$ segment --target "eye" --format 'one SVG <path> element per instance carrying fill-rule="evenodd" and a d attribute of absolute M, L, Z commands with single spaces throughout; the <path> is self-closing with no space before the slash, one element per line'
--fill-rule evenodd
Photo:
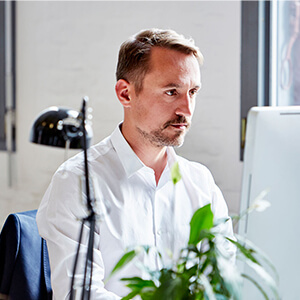
<path fill-rule="evenodd" d="M 166 91 L 166 94 L 169 96 L 173 96 L 177 95 L 177 91 L 174 89 Z"/>
<path fill-rule="evenodd" d="M 199 90 L 197 89 L 192 89 L 190 92 L 191 97 L 192 96 L 196 96 Z"/>

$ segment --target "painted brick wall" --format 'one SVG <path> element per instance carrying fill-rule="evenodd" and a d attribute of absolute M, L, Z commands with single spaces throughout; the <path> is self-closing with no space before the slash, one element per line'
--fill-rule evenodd
<path fill-rule="evenodd" d="M 122 108 L 114 94 L 115 68 L 119 46 L 128 36 L 144 28 L 154 27 L 171 28 L 187 36 L 192 36 L 204 54 L 205 62 L 202 68 L 203 88 L 198 97 L 192 128 L 187 137 L 184 146 L 178 149 L 179 153 L 187 158 L 201 162 L 210 168 L 228 203 L 231 212 L 238 212 L 242 167 L 239 158 L 240 65 L 240 1 L 200 1 L 184 2 L 172 1 L 154 2 L 150 1 L 126 2 L 104 1 L 86 2 L 18 1 L 17 6 L 17 151 L 13 157 L 13 187 L 7 186 L 7 154 L 0 153 L 1 174 L 0 179 L 0 226 L 9 212 L 37 208 L 55 170 L 64 161 L 64 150 L 57 149 L 30 144 L 28 140 L 31 124 L 40 111 L 52 105 L 67 106 L 80 109 L 82 95 L 88 95 L 93 109 L 94 143 L 108 135 L 122 119 Z M 77 152 L 69 151 L 69 156 Z"/>

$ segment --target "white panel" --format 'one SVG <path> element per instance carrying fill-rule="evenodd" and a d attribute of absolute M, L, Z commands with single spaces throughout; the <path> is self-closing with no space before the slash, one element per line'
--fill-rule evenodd
<path fill-rule="evenodd" d="M 247 219 L 240 223 L 239 234 L 246 234 L 247 238 L 267 253 L 279 273 L 279 289 L 283 300 L 299 300 L 298 286 L 300 263 L 298 256 L 300 252 L 300 229 L 299 224 L 300 198 L 300 107 L 261 107 L 252 109 L 249 114 L 248 119 L 242 190 L 241 211 L 247 208 L 259 193 L 265 189 L 271 189 L 266 197 L 271 203 L 271 207 L 263 212 L 252 212 Z M 264 299 L 250 283 L 245 283 L 244 290 L 244 299 L 254 300 Z M 256 281 L 259 276 L 255 276 Z"/>

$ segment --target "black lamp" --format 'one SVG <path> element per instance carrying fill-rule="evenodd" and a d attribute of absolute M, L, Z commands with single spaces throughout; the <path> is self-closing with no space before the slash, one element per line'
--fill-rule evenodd
<path fill-rule="evenodd" d="M 52 106 L 45 110 L 40 113 L 34 122 L 31 129 L 30 137 L 30 141 L 34 143 L 39 144 L 50 146 L 59 147 L 65 148 L 69 143 L 69 148 L 74 149 L 83 149 L 83 134 L 81 126 L 82 118 L 81 114 L 74 110 L 67 108 Z M 92 136 L 92 131 L 90 126 L 86 126 L 87 136 L 87 149 L 90 145 Z"/>
<path fill-rule="evenodd" d="M 89 213 L 87 217 L 83 219 L 79 238 L 77 251 L 75 259 L 71 284 L 71 289 L 70 300 L 75 299 L 75 290 L 74 281 L 82 236 L 84 225 L 87 221 L 90 225 L 90 229 L 87 254 L 86 255 L 85 270 L 83 286 L 81 297 L 82 300 L 90 299 L 93 259 L 94 231 L 95 227 L 96 215 L 94 209 L 95 200 L 94 195 L 90 195 L 93 191 L 90 186 L 90 183 L 88 167 L 87 148 L 90 146 L 93 133 L 91 127 L 86 121 L 86 109 L 88 98 L 84 96 L 82 104 L 82 108 L 80 112 L 70 109 L 53 106 L 41 112 L 34 122 L 30 134 L 30 141 L 34 143 L 50 146 L 77 149 L 82 149 L 84 153 L 85 190 L 86 192 L 87 206 Z"/>

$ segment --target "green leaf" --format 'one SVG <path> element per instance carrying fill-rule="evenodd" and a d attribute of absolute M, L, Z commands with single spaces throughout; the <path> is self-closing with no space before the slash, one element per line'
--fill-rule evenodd
<path fill-rule="evenodd" d="M 174 185 L 176 185 L 181 179 L 182 178 L 181 175 L 178 162 L 175 162 L 172 167 L 171 170 L 171 177 Z"/>
<path fill-rule="evenodd" d="M 229 221 L 231 219 L 227 217 L 228 218 L 220 218 L 214 221 L 214 226 L 219 226 L 217 225 L 223 224 Z"/>
<path fill-rule="evenodd" d="M 176 300 L 187 299 L 183 296 L 185 296 L 188 290 L 188 285 L 184 284 L 184 283 L 180 277 L 173 277 L 175 278 L 170 278 L 166 279 L 166 277 L 162 282 L 162 283 L 157 290 L 153 296 L 153 299 L 158 300 L 164 300 L 169 299 Z"/>
<path fill-rule="evenodd" d="M 220 274 L 223 279 L 226 290 L 228 291 L 231 296 L 232 299 L 236 300 L 240 300 L 242 297 L 242 289 L 241 291 L 242 283 L 242 278 L 240 273 L 237 269 L 235 265 L 226 258 L 223 257 L 223 255 L 217 254 L 216 258 L 217 258 L 218 267 L 219 271 Z"/>
<path fill-rule="evenodd" d="M 150 246 L 146 245 L 142 245 L 144 246 L 138 246 L 136 247 L 132 250 L 127 252 L 123 255 L 115 266 L 114 268 L 105 282 L 107 282 L 112 276 L 113 275 L 122 268 L 134 259 L 137 255 L 143 251 L 147 254 L 149 254 Z M 157 252 L 160 258 L 161 253 Z"/>
<path fill-rule="evenodd" d="M 140 252 L 135 249 L 125 253 L 118 262 L 115 266 L 110 275 L 109 278 L 114 274 L 120 269 L 126 265 L 131 261 L 132 261 L 135 256 Z"/>
<path fill-rule="evenodd" d="M 137 295 L 140 295 L 142 299 L 152 299 L 152 297 L 157 288 L 152 280 L 145 280 L 139 277 L 134 277 L 130 278 L 123 278 L 120 280 L 124 281 L 128 281 L 129 283 L 125 285 L 133 291 L 131 292 L 126 296 L 121 299 L 123 300 L 127 300 L 131 299 Z"/>
<path fill-rule="evenodd" d="M 142 300 L 154 300 L 154 297 L 153 296 L 155 292 L 157 289 L 157 287 L 154 288 L 144 287 L 141 292 L 140 297 L 141 295 Z"/>
<path fill-rule="evenodd" d="M 262 294 L 266 300 L 269 300 L 269 298 L 266 293 L 263 289 L 258 283 L 257 281 L 256 281 L 251 277 L 245 274 L 242 274 L 242 278 L 243 277 L 247 279 L 255 285 Z"/>
<path fill-rule="evenodd" d="M 196 245 L 202 240 L 205 235 L 203 235 L 202 231 L 206 231 L 212 228 L 213 226 L 213 214 L 211 208 L 211 204 L 208 204 L 197 210 L 194 214 L 190 222 L 190 233 L 188 245 Z"/>
<path fill-rule="evenodd" d="M 279 300 L 280 299 L 278 291 L 278 288 L 274 280 L 270 275 L 263 267 L 258 264 L 255 263 L 249 259 L 247 259 L 246 262 L 264 281 L 272 291 L 275 297 L 275 299 Z"/>
<path fill-rule="evenodd" d="M 251 249 L 252 253 L 255 253 L 257 257 L 268 265 L 271 269 L 275 278 L 276 282 L 279 282 L 279 275 L 273 263 L 272 263 L 270 258 L 258 247 L 252 242 L 247 239 L 246 238 L 236 234 L 235 237 L 237 238 L 237 242 L 244 245 L 250 249 Z"/>
<path fill-rule="evenodd" d="M 153 281 L 151 280 L 146 280 L 139 277 L 133 277 L 129 278 L 124 278 L 120 279 L 123 281 L 127 281 L 129 282 L 126 286 L 130 287 L 130 288 L 134 287 L 138 288 L 142 288 L 147 286 L 148 287 L 155 287 L 155 285 Z"/>
<path fill-rule="evenodd" d="M 245 246 L 240 243 L 229 238 L 226 239 L 228 240 L 236 246 L 241 252 L 244 256 L 253 262 L 257 264 L 259 264 L 259 263 L 255 257 L 254 257 L 253 253 L 255 253 L 255 251 L 254 250 L 250 248 L 251 249 L 246 248 Z"/>
<path fill-rule="evenodd" d="M 216 300 L 215 293 L 214 295 L 213 288 L 210 283 L 206 276 L 203 274 L 202 274 L 199 276 L 200 282 L 204 287 L 205 294 L 208 300 Z"/>
<path fill-rule="evenodd" d="M 227 296 L 219 294 L 215 294 L 216 300 L 233 300 L 231 298 L 229 299 Z"/>
<path fill-rule="evenodd" d="M 198 265 L 196 264 L 191 267 L 185 270 L 185 271 L 182 275 L 183 278 L 187 280 L 188 280 L 192 277 L 197 275 Z"/>
<path fill-rule="evenodd" d="M 135 292 L 131 292 L 126 296 L 120 299 L 123 300 L 130 300 L 134 298 L 135 296 L 139 294 L 139 292 L 137 291 L 133 291 Z"/>

